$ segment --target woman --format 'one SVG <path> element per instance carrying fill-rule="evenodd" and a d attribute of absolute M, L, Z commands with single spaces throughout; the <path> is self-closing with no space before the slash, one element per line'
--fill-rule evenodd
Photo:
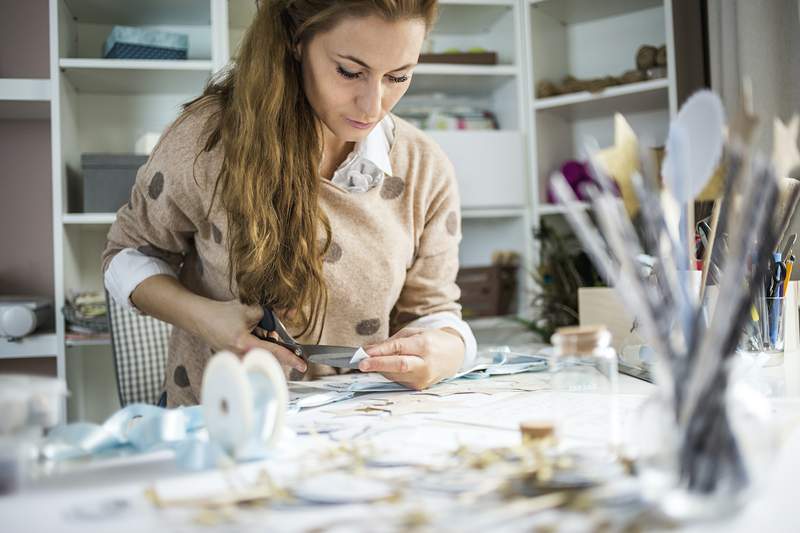
<path fill-rule="evenodd" d="M 360 363 L 360 371 L 377 372 L 418 390 L 456 373 L 475 359 L 475 339 L 460 317 L 456 279 L 460 233 L 459 200 L 453 169 L 443 152 L 417 129 L 388 113 L 407 89 L 426 34 L 436 20 L 436 0 L 263 0 L 231 70 L 205 90 L 164 133 L 147 163 L 139 171 L 129 204 L 119 211 L 103 255 L 106 287 L 117 302 L 175 325 L 170 342 L 165 385 L 169 407 L 197 403 L 205 361 L 216 351 L 226 349 L 241 354 L 256 346 L 270 350 L 287 369 L 307 370 L 304 362 L 290 352 L 250 333 L 262 317 L 261 304 L 274 308 L 300 342 L 368 347 L 368 358 Z"/>

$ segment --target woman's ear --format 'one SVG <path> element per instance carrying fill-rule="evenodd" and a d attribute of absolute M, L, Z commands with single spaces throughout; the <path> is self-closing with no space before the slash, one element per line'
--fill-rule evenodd
<path fill-rule="evenodd" d="M 293 50 L 293 55 L 295 59 L 299 62 L 303 61 L 302 60 L 302 43 L 298 43 L 294 45 Z"/>

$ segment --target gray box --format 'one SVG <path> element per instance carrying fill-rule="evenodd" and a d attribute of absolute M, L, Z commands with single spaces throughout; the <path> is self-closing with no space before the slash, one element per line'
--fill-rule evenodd
<path fill-rule="evenodd" d="M 144 155 L 120 154 L 82 154 L 81 160 L 83 177 L 83 212 L 104 213 L 115 212 L 129 201 L 138 169 L 147 162 L 148 156 Z"/>

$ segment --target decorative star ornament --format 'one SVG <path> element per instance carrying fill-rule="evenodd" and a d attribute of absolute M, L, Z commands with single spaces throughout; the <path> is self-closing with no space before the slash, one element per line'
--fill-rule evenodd
<path fill-rule="evenodd" d="M 746 146 L 750 144 L 754 133 L 759 123 L 759 117 L 754 113 L 752 83 L 749 78 L 745 78 L 742 83 L 742 90 L 738 105 L 728 126 L 727 133 L 728 141 L 739 142 Z M 720 164 L 707 185 L 697 197 L 697 201 L 711 201 L 723 197 L 725 186 L 724 180 L 725 172 L 724 164 Z"/>
<path fill-rule="evenodd" d="M 602 150 L 595 154 L 595 158 L 608 175 L 612 177 L 619 187 L 626 210 L 629 216 L 635 215 L 639 209 L 639 203 L 632 182 L 632 177 L 639 167 L 639 144 L 635 133 L 622 114 L 616 113 L 614 117 L 615 139 L 613 146 Z"/>
<path fill-rule="evenodd" d="M 783 123 L 780 119 L 775 118 L 773 132 L 773 163 L 775 167 L 776 173 L 779 178 L 790 178 L 800 180 L 800 149 L 798 149 L 798 135 L 800 132 L 800 115 L 795 114 L 787 124 Z"/>

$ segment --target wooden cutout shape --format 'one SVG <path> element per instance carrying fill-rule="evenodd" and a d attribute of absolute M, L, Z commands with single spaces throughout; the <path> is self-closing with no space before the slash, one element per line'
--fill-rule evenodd
<path fill-rule="evenodd" d="M 798 135 L 800 132 L 800 115 L 795 114 L 786 125 L 778 118 L 774 118 L 773 139 L 773 161 L 778 179 L 789 178 L 800 180 L 800 151 L 798 148 Z"/>
<path fill-rule="evenodd" d="M 616 182 L 619 187 L 627 213 L 631 217 L 639 211 L 639 203 L 632 182 L 632 175 L 638 171 L 639 161 L 639 143 L 635 133 L 622 114 L 616 112 L 614 119 L 615 142 L 613 146 L 599 151 L 595 156 L 605 172 Z"/>

